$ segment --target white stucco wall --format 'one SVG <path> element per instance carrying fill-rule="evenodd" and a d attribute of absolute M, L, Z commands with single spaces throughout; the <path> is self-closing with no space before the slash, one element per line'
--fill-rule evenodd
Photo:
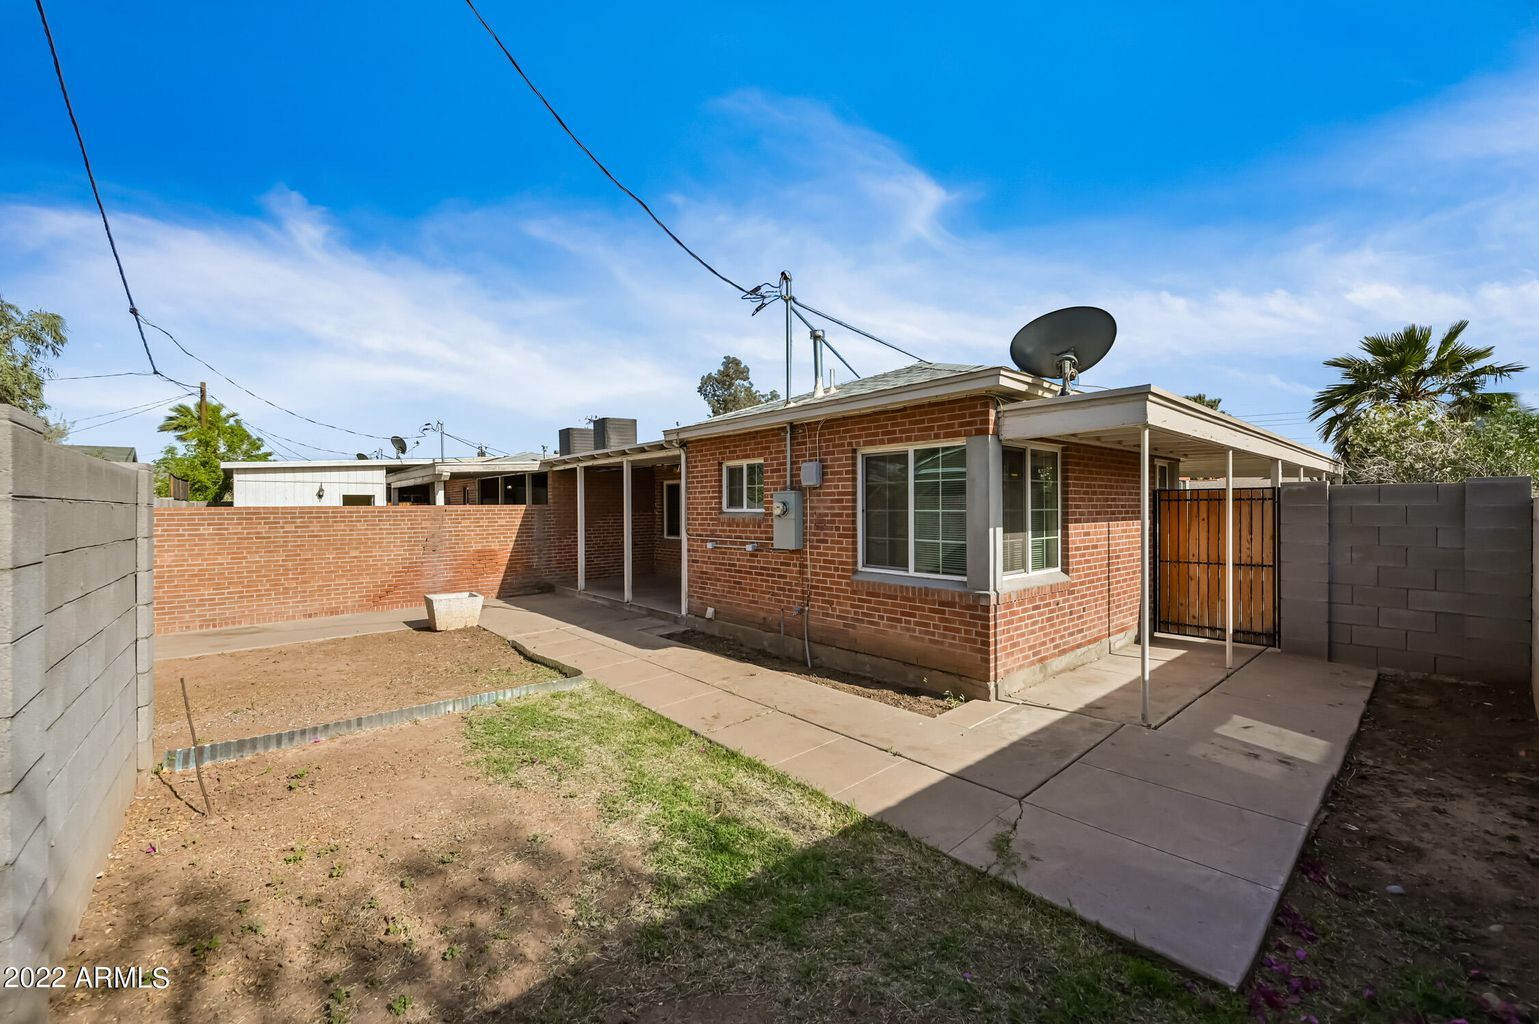
<path fill-rule="evenodd" d="M 234 484 L 233 502 L 237 506 L 340 506 L 344 495 L 370 495 L 377 506 L 386 504 L 385 466 L 285 468 L 278 463 L 272 469 L 232 469 Z M 324 490 L 323 498 L 316 498 L 317 490 Z"/>

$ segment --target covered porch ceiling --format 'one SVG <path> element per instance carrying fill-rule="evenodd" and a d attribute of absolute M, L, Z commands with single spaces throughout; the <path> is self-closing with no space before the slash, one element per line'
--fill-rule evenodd
<path fill-rule="evenodd" d="M 1228 456 L 1232 451 L 1234 476 L 1272 477 L 1280 471 L 1282 479 L 1335 476 L 1341 467 L 1333 458 L 1312 448 L 1151 385 L 1031 400 L 1004 406 L 1000 411 L 999 432 L 1002 441 L 1065 440 L 1138 453 L 1147 427 L 1150 455 L 1179 460 L 1181 474 L 1193 477 L 1225 477 Z"/>

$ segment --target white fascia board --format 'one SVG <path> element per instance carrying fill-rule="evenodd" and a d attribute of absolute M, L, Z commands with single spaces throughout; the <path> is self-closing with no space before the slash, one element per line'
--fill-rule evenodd
<path fill-rule="evenodd" d="M 1329 473 L 1339 472 L 1339 464 L 1329 456 L 1264 429 L 1148 384 L 1111 391 L 1064 396 L 1044 402 L 1021 402 L 1001 409 L 1000 433 L 1003 440 L 1023 440 L 1110 431 L 1121 428 L 1151 426 L 1212 445 L 1215 450 L 1231 450 Z"/>

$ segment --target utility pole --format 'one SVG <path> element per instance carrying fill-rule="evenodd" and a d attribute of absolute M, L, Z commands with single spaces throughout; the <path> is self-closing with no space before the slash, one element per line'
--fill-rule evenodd
<path fill-rule="evenodd" d="M 200 392 L 199 411 L 200 429 L 206 430 L 207 426 L 207 386 L 206 382 L 200 382 Z"/>

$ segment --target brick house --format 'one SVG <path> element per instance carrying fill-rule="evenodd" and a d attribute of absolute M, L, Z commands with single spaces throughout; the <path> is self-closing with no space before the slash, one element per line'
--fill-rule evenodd
<path fill-rule="evenodd" d="M 779 651 L 931 689 L 991 698 L 1050 672 L 1094 658 L 1136 635 L 1145 599 L 1149 489 L 1176 486 L 1180 476 L 1327 476 L 1337 469 L 1326 455 L 1151 386 L 1059 396 L 1054 385 L 1010 368 L 919 363 L 909 367 L 664 431 L 663 440 L 547 458 L 550 502 L 573 508 L 574 558 L 560 582 L 582 592 L 685 616 L 694 625 Z"/>

